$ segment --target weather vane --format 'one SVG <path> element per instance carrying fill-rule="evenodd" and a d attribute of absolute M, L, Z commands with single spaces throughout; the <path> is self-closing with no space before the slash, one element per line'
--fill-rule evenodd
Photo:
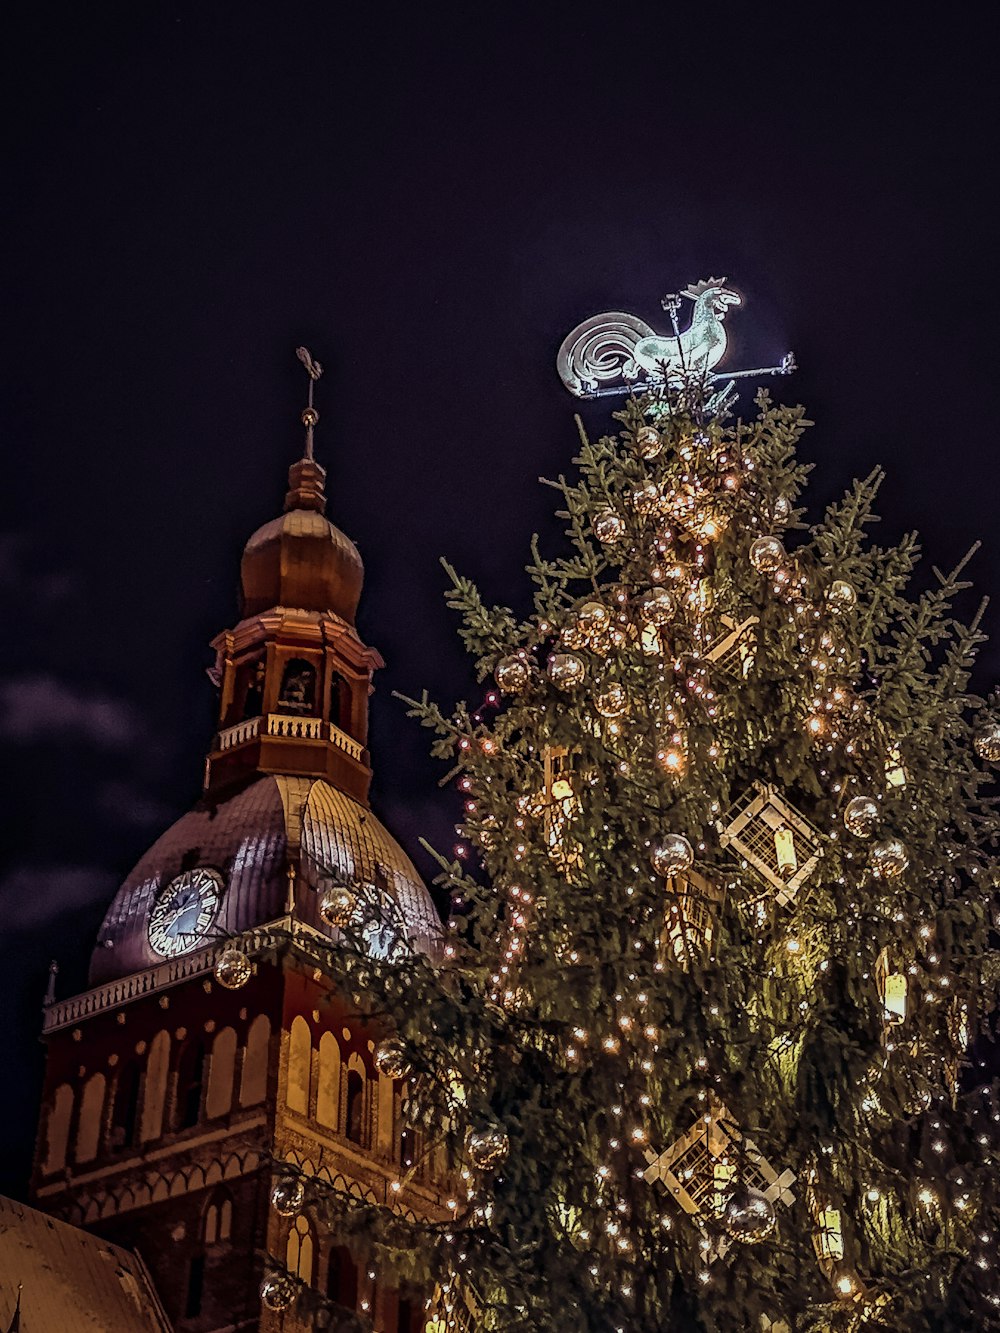
<path fill-rule="evenodd" d="M 620 311 L 598 314 L 578 325 L 564 340 L 557 355 L 557 368 L 564 385 L 577 397 L 592 398 L 621 394 L 700 376 L 711 386 L 727 379 L 729 383 L 712 395 L 713 406 L 722 407 L 735 396 L 735 379 L 792 373 L 796 367 L 792 352 L 785 353 L 779 365 L 718 375 L 714 370 L 726 353 L 728 341 L 725 322 L 729 308 L 742 306 L 741 295 L 725 286 L 726 278 L 708 278 L 664 297 L 661 304 L 671 320 L 672 334 L 660 335 L 640 318 Z M 683 297 L 694 303 L 690 326 L 681 332 L 678 321 Z"/>
<path fill-rule="evenodd" d="M 309 378 L 308 401 L 307 407 L 302 412 L 301 419 L 306 428 L 306 435 L 305 456 L 309 459 L 313 459 L 313 430 L 319 419 L 319 414 L 313 404 L 314 385 L 323 373 L 323 366 L 314 359 L 308 349 L 300 345 L 296 350 L 296 355 L 305 368 Z"/>

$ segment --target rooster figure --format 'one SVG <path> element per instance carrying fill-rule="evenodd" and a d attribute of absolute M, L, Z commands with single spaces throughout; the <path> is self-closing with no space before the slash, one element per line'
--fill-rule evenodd
<path fill-rule="evenodd" d="M 725 286 L 726 278 L 710 278 L 688 286 L 679 295 L 694 302 L 690 326 L 681 333 L 675 320 L 680 297 L 665 298 L 664 305 L 670 312 L 674 330 L 670 336 L 661 336 L 641 319 L 623 312 L 610 312 L 594 316 L 577 326 L 561 344 L 556 365 L 564 385 L 577 397 L 593 397 L 622 392 L 638 380 L 653 384 L 694 373 L 716 381 L 714 370 L 725 354 L 728 340 L 724 322 L 730 307 L 743 304 L 739 294 Z M 780 365 L 755 371 L 736 372 L 732 378 L 763 374 L 789 374 L 794 368 L 794 359 L 788 353 Z M 625 384 L 607 385 L 617 379 Z"/>

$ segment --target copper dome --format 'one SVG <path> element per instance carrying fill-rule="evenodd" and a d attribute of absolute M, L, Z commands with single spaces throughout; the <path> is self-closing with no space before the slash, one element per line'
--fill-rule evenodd
<path fill-rule="evenodd" d="M 324 469 L 312 459 L 303 459 L 292 467 L 284 514 L 259 528 L 246 543 L 241 564 L 241 613 L 246 618 L 278 606 L 315 611 L 332 611 L 353 625 L 363 583 L 364 567 L 355 544 L 325 517 Z"/>

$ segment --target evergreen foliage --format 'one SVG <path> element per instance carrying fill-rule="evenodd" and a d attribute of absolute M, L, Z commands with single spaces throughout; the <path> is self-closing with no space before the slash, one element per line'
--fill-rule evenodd
<path fill-rule="evenodd" d="M 625 404 L 617 437 L 582 441 L 573 476 L 556 482 L 568 543 L 555 557 L 532 547 L 533 614 L 485 605 L 472 582 L 453 571 L 450 598 L 482 681 L 498 673 L 507 690 L 488 722 L 462 704 L 449 714 L 425 698 L 411 705 L 467 797 L 463 833 L 476 855 L 440 861 L 453 909 L 439 957 L 416 956 L 402 941 L 379 961 L 350 926 L 325 963 L 374 1023 L 399 1035 L 410 1067 L 408 1104 L 424 1152 L 447 1147 L 452 1205 L 426 1223 L 326 1190 L 329 1225 L 368 1237 L 375 1263 L 435 1278 L 445 1294 L 427 1327 L 603 1333 L 984 1329 L 998 1326 L 998 1129 L 994 1091 L 969 1078 L 966 1053 L 997 1001 L 989 956 L 998 826 L 993 776 L 980 757 L 1000 710 L 968 693 L 981 616 L 958 618 L 965 564 L 912 593 L 919 549 L 914 536 L 882 549 L 868 539 L 881 472 L 856 483 L 810 528 L 799 505 L 808 470 L 795 455 L 806 417 L 759 394 L 755 419 L 735 422 L 712 412 L 703 384 L 682 378 L 660 394 Z M 844 813 L 859 795 L 877 807 L 850 832 Z M 499 1159 L 485 1170 L 472 1160 L 485 1141 Z M 684 1139 L 689 1153 L 673 1165 L 661 1156 Z"/>

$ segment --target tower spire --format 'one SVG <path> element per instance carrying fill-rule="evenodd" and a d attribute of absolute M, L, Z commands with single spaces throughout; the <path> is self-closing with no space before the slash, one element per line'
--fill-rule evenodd
<path fill-rule="evenodd" d="M 314 428 L 320 417 L 314 406 L 314 385 L 323 373 L 323 366 L 314 359 L 306 347 L 300 345 L 296 350 L 296 355 L 305 368 L 309 377 L 308 388 L 308 404 L 300 416 L 306 428 L 305 450 L 304 457 L 310 460 L 314 459 L 313 436 Z"/>

